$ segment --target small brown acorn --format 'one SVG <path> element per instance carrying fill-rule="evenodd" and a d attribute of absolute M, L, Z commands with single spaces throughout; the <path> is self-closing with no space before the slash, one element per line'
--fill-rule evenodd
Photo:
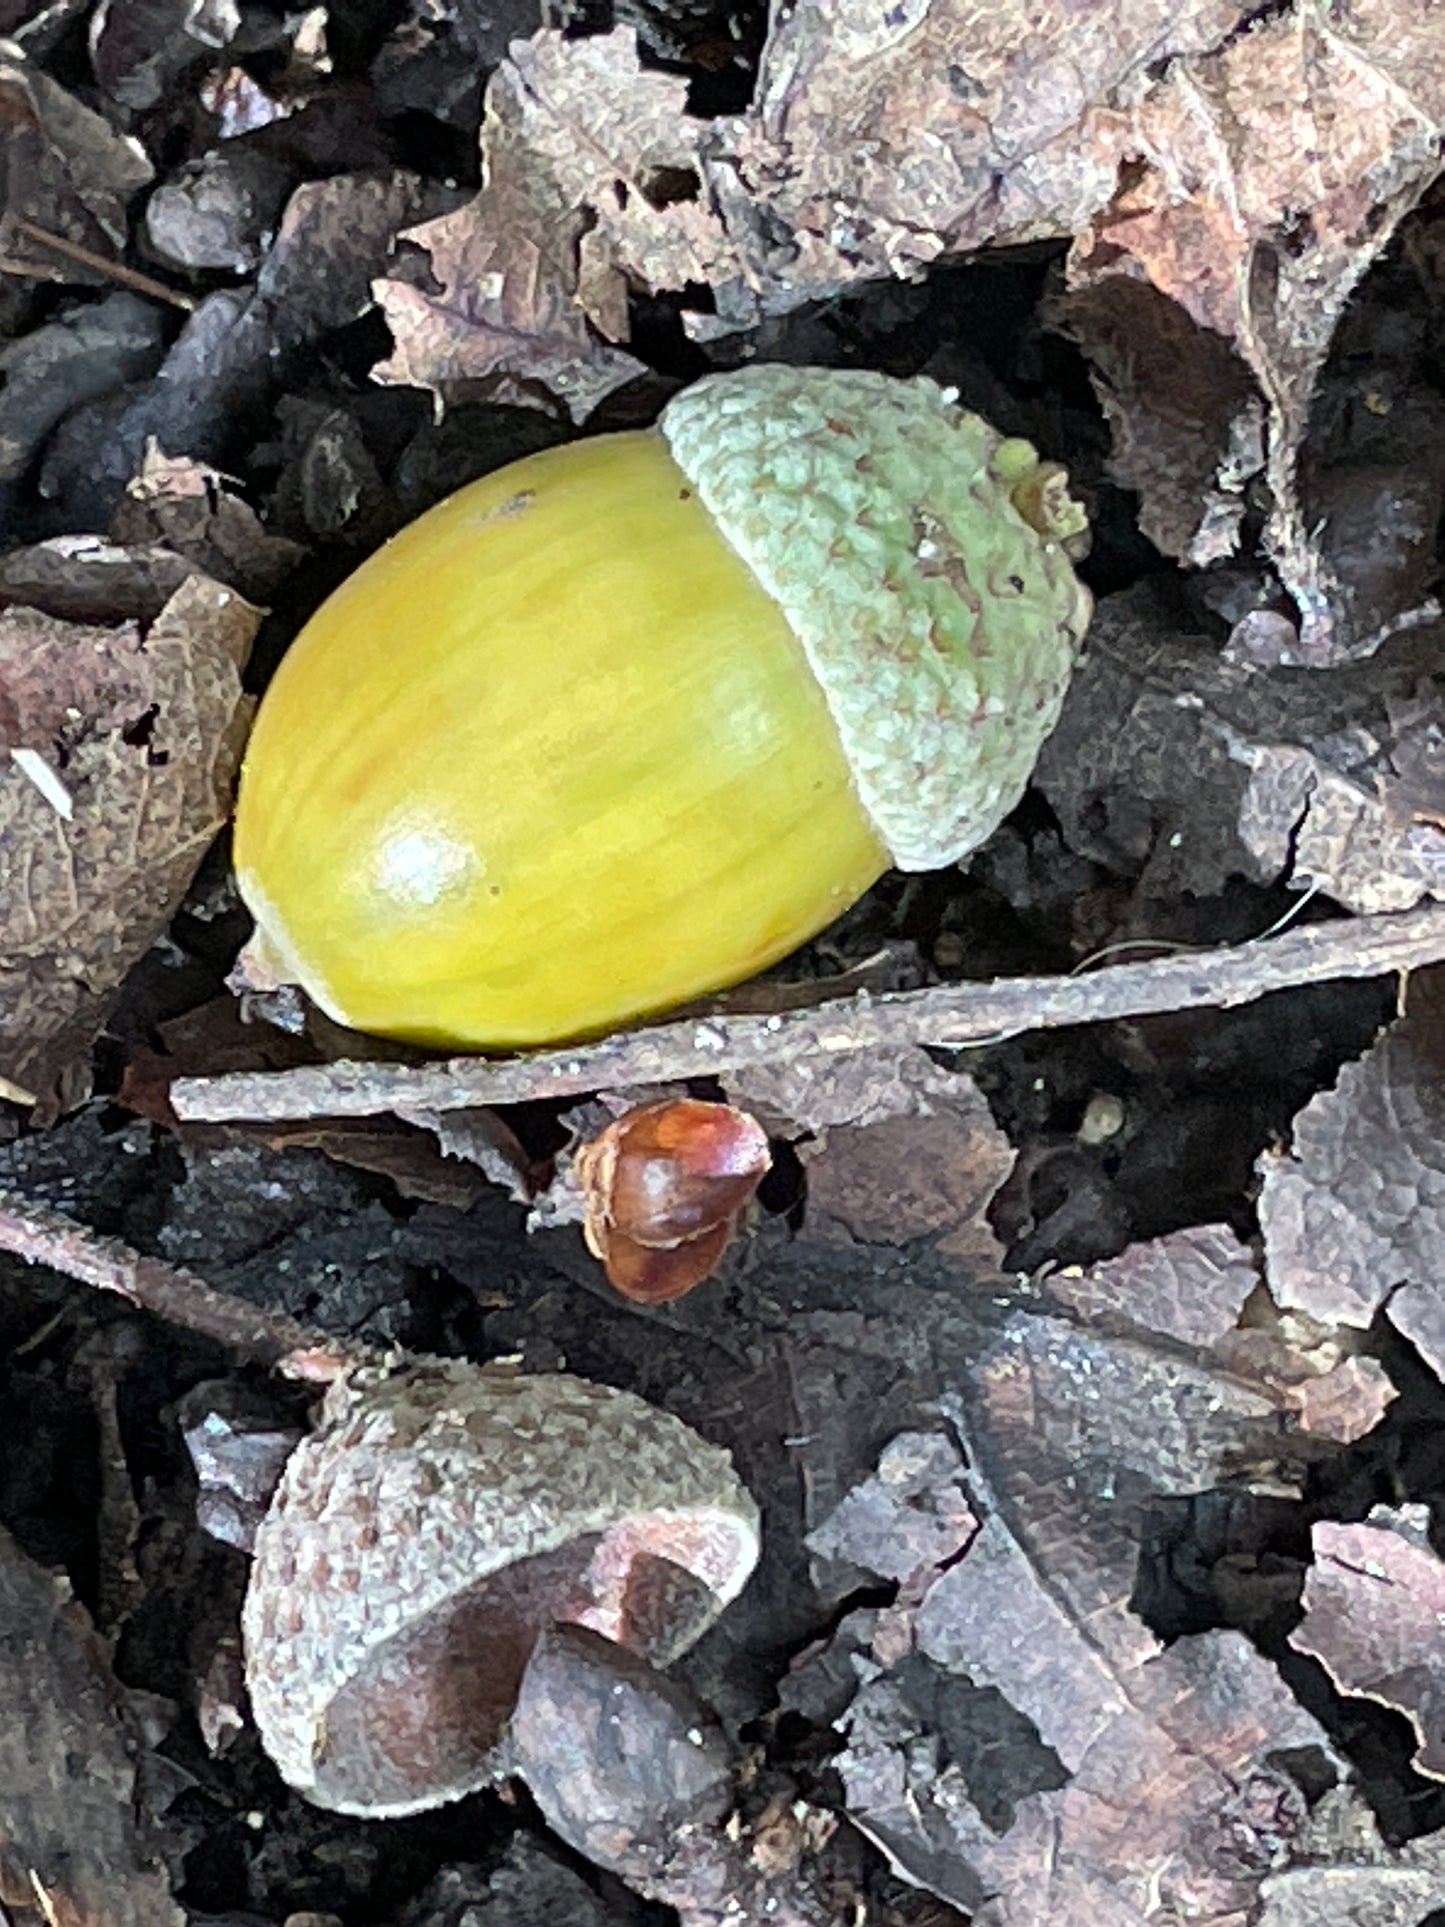
<path fill-rule="evenodd" d="M 636 1303 L 666 1303 L 680 1298 L 712 1274 L 770 1163 L 767 1136 L 752 1117 L 725 1104 L 677 1098 L 642 1106 L 624 1114 L 576 1153 L 576 1173 L 586 1197 L 585 1240 L 616 1290 Z"/>

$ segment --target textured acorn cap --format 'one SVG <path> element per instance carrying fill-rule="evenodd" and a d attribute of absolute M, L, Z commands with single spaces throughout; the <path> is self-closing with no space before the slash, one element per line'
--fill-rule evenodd
<path fill-rule="evenodd" d="M 1082 514 L 1059 488 L 1039 485 L 1059 475 L 1017 439 L 1005 440 L 930 379 L 903 380 L 871 372 L 761 365 L 699 381 L 669 402 L 659 422 L 674 457 L 730 543 L 785 612 L 828 702 L 864 808 L 896 864 L 907 871 L 940 868 L 977 848 L 1019 800 L 1042 744 L 1057 718 L 1091 605 L 1062 544 L 1082 527 Z M 1045 505 L 1041 529 L 1025 518 Z"/>
<path fill-rule="evenodd" d="M 758 1555 L 758 1513 L 725 1452 L 708 1444 L 679 1420 L 630 1394 L 565 1375 L 527 1376 L 441 1360 L 393 1374 L 362 1373 L 330 1393 L 320 1428 L 293 1452 L 257 1538 L 243 1617 L 248 1691 L 260 1736 L 283 1777 L 319 1806 L 382 1818 L 431 1808 L 492 1782 L 500 1769 L 497 1751 L 535 1635 L 553 1621 L 580 1623 L 663 1662 L 692 1643 L 745 1584 Z"/>

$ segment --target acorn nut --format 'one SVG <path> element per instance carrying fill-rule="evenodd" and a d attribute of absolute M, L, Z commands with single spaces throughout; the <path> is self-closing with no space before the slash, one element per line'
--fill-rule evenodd
<path fill-rule="evenodd" d="M 1060 707 L 1091 604 L 1068 559 L 1085 529 L 1059 469 L 960 408 L 932 380 L 769 365 L 705 378 L 670 401 L 654 429 L 596 437 L 534 455 L 466 487 L 388 542 L 322 606 L 291 647 L 261 705 L 241 776 L 234 845 L 239 887 L 259 926 L 252 954 L 263 975 L 299 983 L 333 1019 L 362 1030 L 439 1047 L 514 1047 L 581 1036 L 737 982 L 792 950 L 852 903 L 887 867 L 940 868 L 973 851 L 1017 802 Z"/>
<path fill-rule="evenodd" d="M 691 1644 L 742 1589 L 758 1556 L 758 1513 L 725 1452 L 637 1396 L 566 1375 L 530 1376 L 453 1361 L 433 1361 L 395 1372 L 363 1371 L 328 1392 L 319 1429 L 294 1450 L 258 1533 L 243 1614 L 247 1686 L 261 1740 L 285 1779 L 319 1807 L 376 1818 L 416 1813 L 489 1784 L 506 1768 L 499 1750 L 533 1644 L 548 1625 L 576 1623 L 663 1664 Z"/>

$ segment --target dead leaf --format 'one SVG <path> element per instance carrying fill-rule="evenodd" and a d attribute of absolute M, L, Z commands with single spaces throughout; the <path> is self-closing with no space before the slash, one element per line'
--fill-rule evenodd
<path fill-rule="evenodd" d="M 875 275 L 911 276 L 944 254 L 1077 232 L 1110 196 L 1129 145 L 1129 104 L 1147 90 L 1149 74 L 1213 45 L 1238 23 L 1240 9 L 1229 0 L 1133 0 L 1131 6 L 1084 11 L 1064 0 L 982 9 L 963 0 L 914 0 L 890 10 L 808 1 L 774 15 L 751 114 L 720 127 L 708 147 L 707 178 L 742 257 L 742 275 L 719 289 L 718 313 L 735 326 Z"/>
<path fill-rule="evenodd" d="M 1445 1375 L 1445 1189 L 1445 1027 L 1441 975 L 1435 970 L 1411 978 L 1409 1012 L 1360 1060 L 1344 1067 L 1334 1088 L 1316 1095 L 1292 1121 L 1290 1149 L 1265 1153 L 1259 1161 L 1263 1184 L 1258 1206 L 1270 1290 L 1277 1305 L 1327 1323 L 1364 1328 L 1382 1311 L 1438 1374 Z"/>
<path fill-rule="evenodd" d="M 580 424 L 611 391 L 646 372 L 641 363 L 605 343 L 627 338 L 626 286 L 607 256 L 607 239 L 590 240 L 598 222 L 623 222 L 632 200 L 644 211 L 647 168 L 663 168 L 678 150 L 683 83 L 640 73 L 630 34 L 563 43 L 561 34 L 543 33 L 518 48 L 489 84 L 482 140 L 485 186 L 473 202 L 408 234 L 429 252 L 435 292 L 396 277 L 376 281 L 373 289 L 395 337 L 392 355 L 372 370 L 374 380 L 430 388 L 443 397 L 460 382 L 505 375 L 550 389 Z M 625 105 L 607 90 L 630 53 L 633 91 L 650 104 L 641 145 L 634 147 Z M 666 126 L 666 139 L 651 162 L 645 145 Z"/>
<path fill-rule="evenodd" d="M 1301 617 L 1295 662 L 1326 665 L 1372 643 L 1348 618 L 1342 583 L 1326 561 L 1302 492 L 1299 464 L 1316 383 L 1341 315 L 1362 277 L 1440 172 L 1439 139 L 1445 120 L 1445 18 L 1408 0 L 1343 0 L 1327 9 L 1299 0 L 1222 43 L 1173 62 L 1136 108 L 1128 141 L 1133 163 L 1073 249 L 1069 281 L 1089 295 L 1073 307 L 1073 330 L 1098 359 L 1112 414 L 1145 420 L 1115 448 L 1120 478 L 1142 489 L 1156 482 L 1172 453 L 1182 487 L 1198 487 L 1207 460 L 1213 469 L 1193 526 L 1177 487 L 1150 530 L 1194 563 L 1231 551 L 1238 533 L 1241 487 L 1252 473 L 1262 473 L 1273 500 L 1266 545 Z M 1141 280 L 1176 302 L 1201 334 L 1167 352 L 1178 320 L 1167 320 L 1157 352 L 1134 356 L 1127 343 L 1139 332 Z M 1229 344 L 1252 373 L 1268 413 L 1261 447 L 1258 399 L 1234 383 L 1210 338 Z M 1181 390 L 1179 368 L 1195 371 Z"/>
<path fill-rule="evenodd" d="M 1232 876 L 1320 890 L 1360 914 L 1403 909 L 1445 892 L 1445 829 L 1432 818 L 1445 716 L 1438 691 L 1424 673 L 1434 641 L 1426 634 L 1367 664 L 1320 673 L 1223 659 L 1211 637 L 1185 629 L 1152 584 L 1100 602 L 1085 659 L 1073 679 L 1059 724 L 1042 752 L 1034 778 L 1060 818 L 1070 848 L 1138 881 L 1141 896 L 1170 902 L 1180 895 L 1218 895 Z"/>
<path fill-rule="evenodd" d="M 10 223 L 20 220 L 108 259 L 118 255 L 127 244 L 129 203 L 154 175 L 140 142 L 116 132 L 103 118 L 27 60 L 12 42 L 0 44 L 0 198 L 6 220 L 0 228 L 0 245 L 11 258 L 33 259 L 54 278 L 83 283 L 104 280 L 100 273 L 9 231 Z"/>
<path fill-rule="evenodd" d="M 1133 1244 L 1117 1257 L 1086 1267 L 1069 1267 L 1052 1272 L 1045 1282 L 1049 1296 L 1081 1318 L 1104 1323 L 1125 1324 L 1199 1347 L 1211 1346 L 1235 1328 L 1244 1303 L 1261 1281 L 1255 1254 L 1225 1226 L 1190 1228 L 1153 1240 Z"/>
<path fill-rule="evenodd" d="M 1322 1662 L 1339 1690 L 1396 1708 L 1411 1720 L 1418 1742 L 1413 1765 L 1436 1780 L 1445 1779 L 1445 1660 L 1439 1632 L 1445 1616 L 1445 1565 L 1429 1543 L 1430 1513 L 1422 1504 L 1396 1510 L 1377 1506 L 1362 1524 L 1322 1521 L 1313 1528 L 1314 1561 L 1306 1578 L 1303 1622 L 1290 1636 L 1290 1645 Z"/>
<path fill-rule="evenodd" d="M 1358 1334 L 1261 1307 L 1263 1275 L 1259 1256 L 1223 1225 L 1186 1229 L 1130 1246 L 1117 1256 L 1085 1268 L 1070 1267 L 1050 1274 L 1043 1285 L 1051 1299 L 1103 1330 L 1133 1330 L 1206 1350 L 1240 1382 L 1255 1382 L 1284 1410 L 1292 1411 L 1300 1434 L 1348 1444 L 1374 1428 L 1397 1393 L 1380 1362 L 1357 1355 Z"/>
<path fill-rule="evenodd" d="M 419 177 L 398 167 L 384 173 L 356 173 L 303 182 L 288 199 L 275 237 L 256 278 L 256 298 L 271 316 L 280 340 L 297 343 L 312 340 L 323 331 L 348 326 L 369 307 L 369 290 L 379 264 L 392 256 L 398 231 L 436 201 Z"/>
<path fill-rule="evenodd" d="M 273 597 L 306 553 L 301 545 L 264 529 L 254 509 L 226 486 L 226 478 L 204 463 L 165 454 L 154 439 L 148 441 L 145 457 L 111 523 L 110 540 L 125 548 L 153 544 L 181 556 L 196 569 L 239 590 L 249 600 L 262 605 Z"/>
<path fill-rule="evenodd" d="M 625 316 L 627 280 L 634 279 L 651 289 L 679 291 L 691 284 L 713 283 L 736 271 L 736 254 L 698 176 L 704 124 L 686 113 L 687 81 L 641 67 L 634 30 L 621 27 L 610 34 L 572 40 L 548 30 L 515 44 L 503 74 L 519 105 L 519 129 L 560 206 L 587 216 L 581 246 L 580 299 L 591 320 L 608 339 L 626 339 L 614 326 L 615 316 Z"/>
<path fill-rule="evenodd" d="M 227 587 L 194 573 L 173 593 L 152 623 L 83 628 L 29 608 L 10 608 L 0 618 L 0 740 L 7 754 L 0 782 L 0 1071 L 13 1093 L 47 1105 L 72 1101 L 86 1089 L 85 1055 L 125 974 L 169 921 L 209 844 L 225 822 L 249 712 L 239 680 L 259 614 Z"/>
<path fill-rule="evenodd" d="M 885 1452 L 877 1472 L 809 1542 L 901 1581 L 898 1605 L 872 1617 L 869 1653 L 858 1661 L 862 1684 L 840 1723 L 848 1742 L 837 1762 L 852 1817 L 907 1876 L 984 1920 L 1021 1927 L 1087 1919 L 1138 1924 L 1164 1913 L 1216 1922 L 1246 1917 L 1262 1875 L 1286 1865 L 1306 1816 L 1306 1798 L 1277 1762 L 1293 1746 L 1331 1756 L 1325 1735 L 1241 1634 L 1217 1632 L 1177 1640 L 1166 1652 L 1118 1598 L 1105 1613 L 1079 1613 L 1077 1600 L 1060 1591 L 1049 1547 L 1012 1527 L 1008 1492 L 992 1490 L 976 1459 L 942 1436 L 900 1438 Z"/>
<path fill-rule="evenodd" d="M 1011 1171 L 1015 1155 L 978 1089 L 966 1075 L 941 1069 L 917 1046 L 884 1048 L 841 1056 L 819 1055 L 727 1073 L 724 1083 L 730 1097 L 758 1114 L 775 1134 L 817 1133 L 820 1143 L 801 1147 L 807 1174 L 807 1235 L 830 1235 L 889 1245 L 931 1237 L 945 1255 L 990 1272 L 998 1270 L 1004 1253 L 985 1216 L 994 1196 Z"/>
<path fill-rule="evenodd" d="M 1423 1927 L 1445 1900 L 1445 1842 L 1437 1832 L 1390 1850 L 1381 1841 L 1361 1797 L 1354 1798 L 1353 1830 L 1359 1843 L 1336 1847 L 1324 1829 L 1311 1829 L 1304 1838 L 1308 1844 L 1316 1831 L 1320 1834 L 1314 1865 L 1300 1863 L 1267 1878 L 1259 1889 L 1265 1903 L 1253 1927 L 1355 1927 L 1358 1922 L 1372 1927 Z M 1345 1805 L 1343 1796 L 1329 1795 L 1320 1806 Z M 1332 1849 L 1340 1864 L 1322 1864 Z"/>
<path fill-rule="evenodd" d="M 6 1712 L 0 1727 L 0 1902 L 61 1927 L 181 1927 L 185 1917 L 172 1899 L 166 1879 L 143 1849 L 136 1817 L 138 1733 L 86 1613 L 72 1598 L 67 1580 L 44 1571 L 0 1528 L 0 1701 Z"/>

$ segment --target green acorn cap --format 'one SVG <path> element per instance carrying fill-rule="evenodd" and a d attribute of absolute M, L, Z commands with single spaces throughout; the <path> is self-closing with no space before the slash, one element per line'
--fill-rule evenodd
<path fill-rule="evenodd" d="M 1092 604 L 1068 557 L 1086 525 L 1056 465 L 1041 463 L 1029 443 L 1003 437 L 930 379 L 766 364 L 702 379 L 670 401 L 659 422 L 672 453 L 724 536 L 783 610 L 826 697 L 864 808 L 896 865 L 905 870 L 939 869 L 976 849 L 1016 804 L 1058 714 Z"/>

